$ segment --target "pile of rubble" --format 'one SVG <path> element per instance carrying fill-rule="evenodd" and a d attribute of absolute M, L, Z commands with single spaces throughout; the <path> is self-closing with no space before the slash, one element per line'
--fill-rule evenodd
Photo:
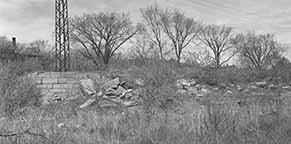
<path fill-rule="evenodd" d="M 221 97 L 230 96 L 235 96 L 239 95 L 237 93 L 243 94 L 251 96 L 265 96 L 267 92 L 271 93 L 272 92 L 281 91 L 280 96 L 291 96 L 290 94 L 291 90 L 291 86 L 290 85 L 281 83 L 282 84 L 274 84 L 270 82 L 265 81 L 248 83 L 249 84 L 224 84 L 222 83 L 218 85 L 210 85 L 202 83 L 198 83 L 195 79 L 181 79 L 176 81 L 176 87 L 178 88 L 178 92 L 183 94 L 187 94 L 200 98 L 210 97 L 213 96 L 218 95 Z"/>
<path fill-rule="evenodd" d="M 114 106 L 123 107 L 130 107 L 137 106 L 138 104 L 139 93 L 138 90 L 133 90 L 133 87 L 129 86 L 126 81 L 122 81 L 118 78 L 113 79 L 104 83 L 104 84 L 98 86 L 94 80 L 87 78 L 89 79 L 84 79 L 80 80 L 80 84 L 83 95 L 84 95 L 89 98 L 86 102 L 81 105 L 80 106 L 81 109 L 89 106 L 93 104 L 96 104 L 101 107 L 110 107 Z"/>

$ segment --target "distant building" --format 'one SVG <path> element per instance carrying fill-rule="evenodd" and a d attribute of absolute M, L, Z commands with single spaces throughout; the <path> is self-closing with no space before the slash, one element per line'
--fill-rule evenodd
<path fill-rule="evenodd" d="M 34 47 L 24 46 L 26 47 L 21 47 L 21 48 L 17 46 L 16 42 L 16 38 L 14 37 L 13 36 L 11 45 L 8 46 L 4 48 L 0 48 L 0 61 L 4 63 L 7 63 L 13 61 L 18 61 L 35 60 L 39 60 L 40 56 L 40 52 L 38 48 Z"/>

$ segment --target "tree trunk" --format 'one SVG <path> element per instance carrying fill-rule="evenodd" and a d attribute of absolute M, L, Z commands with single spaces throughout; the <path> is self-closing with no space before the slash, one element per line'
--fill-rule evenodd
<path fill-rule="evenodd" d="M 109 64 L 109 61 L 111 57 L 111 51 L 110 47 L 106 44 L 105 45 L 105 49 L 103 59 L 104 64 L 107 65 Z"/>
<path fill-rule="evenodd" d="M 106 57 L 106 55 L 103 60 L 104 64 L 107 65 L 109 64 L 109 61 L 110 57 Z"/>
<path fill-rule="evenodd" d="M 216 68 L 220 68 L 221 67 L 220 60 L 220 55 L 218 53 L 215 58 L 216 60 Z"/>
<path fill-rule="evenodd" d="M 178 64 L 180 64 L 181 59 L 180 55 L 178 55 L 177 60 Z"/>
<path fill-rule="evenodd" d="M 159 53 L 160 51 L 160 56 L 162 60 L 164 59 L 162 49 L 160 47 L 159 51 L 160 49 Z"/>

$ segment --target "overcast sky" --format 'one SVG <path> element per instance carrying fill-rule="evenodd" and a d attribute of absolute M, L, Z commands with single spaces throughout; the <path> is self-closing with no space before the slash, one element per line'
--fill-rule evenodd
<path fill-rule="evenodd" d="M 202 21 L 206 23 L 217 24 L 226 24 L 233 27 L 238 31 L 243 31 L 254 30 L 258 32 L 270 32 L 276 34 L 278 41 L 285 43 L 291 43 L 291 0 L 69 0 L 69 10 L 70 16 L 81 14 L 85 12 L 87 13 L 105 11 L 110 11 L 129 12 L 133 20 L 138 21 L 140 16 L 140 12 L 139 9 L 155 3 L 164 7 L 177 8 L 184 12 L 186 15 Z M 9 37 L 14 36 L 21 42 L 30 42 L 34 40 L 41 39 L 53 41 L 54 19 L 54 0 L 0 0 L 0 35 L 5 35 Z"/>

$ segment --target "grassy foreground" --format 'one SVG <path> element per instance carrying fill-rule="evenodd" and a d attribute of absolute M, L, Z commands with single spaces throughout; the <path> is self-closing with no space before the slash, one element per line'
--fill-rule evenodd
<path fill-rule="evenodd" d="M 215 99 L 209 100 L 203 100 L 200 104 L 195 97 L 184 94 L 178 94 L 173 87 L 175 80 L 179 78 L 195 78 L 208 84 L 212 84 L 233 82 L 242 83 L 247 82 L 257 76 L 250 73 L 239 73 L 226 69 L 216 73 L 210 70 L 204 70 L 201 68 L 193 68 L 186 66 L 179 66 L 155 63 L 150 63 L 139 67 L 135 66 L 130 68 L 124 67 L 131 78 L 141 78 L 145 80 L 144 92 L 141 94 L 142 98 L 143 104 L 137 108 L 122 112 L 116 108 L 111 108 L 100 110 L 93 106 L 87 109 L 78 109 L 74 103 L 63 103 L 46 106 L 39 106 L 40 95 L 34 85 L 29 82 L 31 80 L 22 78 L 23 73 L 19 70 L 19 66 L 10 66 L 2 68 L 0 73 L 1 103 L 0 132 L 0 143 L 7 144 L 122 144 L 287 144 L 291 142 L 291 111 L 288 107 L 289 103 L 285 101 L 276 101 L 276 96 L 266 92 L 264 97 L 259 99 L 266 99 L 263 107 L 267 109 L 274 108 L 277 110 L 262 114 L 256 112 L 257 102 L 255 101 L 241 105 L 235 102 L 215 103 Z M 170 104 L 163 102 L 168 98 L 175 98 L 175 103 Z M 219 99 L 223 97 L 223 95 L 216 95 L 211 97 Z M 239 93 L 232 96 L 234 97 L 241 97 Z M 111 75 L 119 74 L 112 72 Z"/>

